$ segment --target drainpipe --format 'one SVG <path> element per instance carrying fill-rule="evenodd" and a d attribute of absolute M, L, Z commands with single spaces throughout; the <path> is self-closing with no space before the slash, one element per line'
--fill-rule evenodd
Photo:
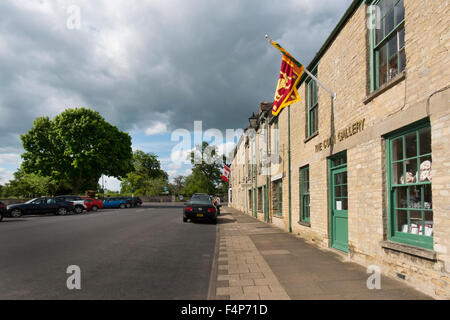
<path fill-rule="evenodd" d="M 290 104 L 288 107 L 288 202 L 289 222 L 289 232 L 292 232 L 291 213 L 291 156 L 290 137 Z"/>
<path fill-rule="evenodd" d="M 254 203 L 253 207 L 254 211 L 254 217 L 257 218 L 257 173 L 256 154 L 256 143 L 257 135 L 255 130 L 255 136 L 253 150 L 253 160 L 255 160 L 253 165 L 254 183 L 253 195 Z"/>
<path fill-rule="evenodd" d="M 267 221 L 264 222 L 269 222 L 269 211 L 270 213 L 269 206 L 269 181 L 268 168 L 265 173 L 266 175 L 266 180 L 265 199 L 264 208 L 266 209 L 265 216 L 265 221 L 267 216 Z M 266 155 L 267 157 L 269 146 L 269 139 L 267 111 L 266 112 L 264 115 L 264 119 L 266 126 L 266 133 L 265 131 L 266 137 Z M 266 204 L 267 202 L 267 207 L 265 206 Z"/>

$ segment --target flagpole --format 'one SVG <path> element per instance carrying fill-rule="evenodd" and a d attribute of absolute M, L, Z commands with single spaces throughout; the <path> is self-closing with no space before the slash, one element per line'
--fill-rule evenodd
<path fill-rule="evenodd" d="M 336 99 L 336 93 L 329 89 L 319 80 L 308 70 L 304 66 L 304 72 L 310 77 L 326 91 L 331 95 L 334 100 Z M 266 33 L 265 38 L 269 41 L 270 45 L 273 41 L 269 35 L 267 34 Z"/>

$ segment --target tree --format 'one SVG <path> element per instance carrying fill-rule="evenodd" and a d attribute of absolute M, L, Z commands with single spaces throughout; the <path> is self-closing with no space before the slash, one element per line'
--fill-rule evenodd
<path fill-rule="evenodd" d="M 210 194 L 215 193 L 215 187 L 213 183 L 211 183 L 203 172 L 198 169 L 193 169 L 192 174 L 187 177 L 185 181 L 185 185 L 183 190 L 183 194 L 191 195 L 195 193 L 206 193 Z"/>
<path fill-rule="evenodd" d="M 167 173 L 161 169 L 161 165 L 156 154 L 150 153 L 146 153 L 140 150 L 133 151 L 133 162 L 134 172 L 139 174 L 144 175 L 150 178 L 168 178 Z"/>
<path fill-rule="evenodd" d="M 14 179 L 8 182 L 5 186 L 3 191 L 3 195 L 8 196 L 13 196 L 34 197 L 48 195 L 53 195 L 58 186 L 57 182 L 53 180 L 49 177 L 42 176 L 34 173 L 25 173 L 19 169 L 18 171 L 14 173 Z"/>
<path fill-rule="evenodd" d="M 168 174 L 163 170 L 161 168 L 160 162 L 155 154 L 151 153 L 146 153 L 140 150 L 136 150 L 133 154 L 133 166 L 134 170 L 127 175 L 122 181 L 121 186 L 121 193 L 125 194 L 129 194 L 133 193 L 137 195 L 150 196 L 160 195 L 164 190 L 164 186 L 168 186 Z"/>
<path fill-rule="evenodd" d="M 203 142 L 202 145 L 197 145 L 190 155 L 192 167 L 192 174 L 185 179 L 184 194 L 202 193 L 215 194 L 218 186 L 221 181 L 221 171 L 225 157 L 219 154 L 216 146 L 210 145 L 206 142 Z"/>
<path fill-rule="evenodd" d="M 174 181 L 171 185 L 172 189 L 174 194 L 180 194 L 184 191 L 183 190 L 185 183 L 185 177 L 181 175 L 180 175 L 176 177 L 175 176 Z"/>
<path fill-rule="evenodd" d="M 66 109 L 52 120 L 47 117 L 40 117 L 35 120 L 31 129 L 25 134 L 20 137 L 25 151 L 22 155 L 23 160 L 22 168 L 25 173 L 33 173 L 50 177 L 58 182 L 65 181 L 71 186 L 74 193 L 78 193 L 83 189 L 95 189 L 102 174 L 119 178 L 123 177 L 132 170 L 132 161 L 131 138 L 128 133 L 120 131 L 117 127 L 110 124 L 97 112 L 86 108 Z"/>

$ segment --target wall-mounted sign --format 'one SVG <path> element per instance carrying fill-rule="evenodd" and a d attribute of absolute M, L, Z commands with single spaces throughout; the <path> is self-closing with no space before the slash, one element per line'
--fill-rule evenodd
<path fill-rule="evenodd" d="M 319 152 L 330 147 L 330 146 L 335 144 L 337 141 L 340 142 L 346 139 L 351 136 L 356 134 L 364 130 L 365 120 L 366 119 L 362 119 L 351 124 L 345 128 L 338 131 L 337 136 L 336 134 L 332 136 L 317 144 L 316 143 L 315 150 L 317 152 Z"/>

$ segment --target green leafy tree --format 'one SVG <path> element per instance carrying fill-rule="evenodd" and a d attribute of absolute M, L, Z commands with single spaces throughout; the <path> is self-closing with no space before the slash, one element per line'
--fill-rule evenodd
<path fill-rule="evenodd" d="M 183 190 L 183 194 L 190 195 L 197 193 L 206 193 L 210 194 L 215 192 L 215 187 L 203 172 L 198 169 L 193 169 L 192 174 L 187 177 L 186 176 L 185 185 Z"/>
<path fill-rule="evenodd" d="M 29 197 L 33 197 L 49 195 L 53 195 L 55 191 L 58 187 L 58 183 L 50 177 L 41 176 L 41 175 L 33 173 L 26 173 L 20 170 L 14 173 L 14 179 L 10 181 L 6 184 L 2 193 L 6 196 Z"/>
<path fill-rule="evenodd" d="M 97 112 L 86 108 L 66 109 L 52 120 L 47 117 L 40 117 L 35 120 L 31 129 L 25 134 L 20 137 L 25 151 L 22 155 L 23 160 L 22 167 L 24 172 L 37 174 L 50 177 L 59 182 L 63 181 L 71 186 L 73 192 L 78 193 L 83 190 L 90 189 L 95 189 L 102 174 L 119 178 L 123 177 L 132 170 L 132 161 L 131 138 L 128 133 L 120 131 L 117 127 L 110 124 Z"/>
<path fill-rule="evenodd" d="M 204 193 L 215 194 L 221 181 L 221 170 L 223 166 L 224 156 L 219 154 L 216 146 L 210 145 L 206 142 L 203 142 L 202 145 L 197 145 L 195 149 L 190 154 L 190 158 L 192 166 L 192 174 L 186 177 L 184 189 L 184 193 L 190 195 L 194 193 Z"/>
<path fill-rule="evenodd" d="M 182 193 L 184 188 L 185 182 L 185 177 L 181 175 L 178 176 L 173 179 L 173 183 L 171 183 L 171 188 L 173 192 L 173 193 L 177 195 Z"/>
<path fill-rule="evenodd" d="M 168 178 L 167 173 L 161 169 L 161 165 L 156 154 L 150 153 L 146 153 L 140 150 L 133 151 L 133 162 L 134 172 L 141 175 L 146 176 L 150 178 Z"/>
<path fill-rule="evenodd" d="M 140 150 L 136 150 L 133 154 L 133 166 L 134 170 L 127 175 L 122 181 L 121 186 L 121 194 L 129 194 L 133 193 L 140 196 L 153 196 L 162 194 L 164 191 L 164 186 L 168 186 L 168 175 L 163 169 L 162 171 L 160 162 L 155 154 L 151 153 L 146 153 Z"/>

